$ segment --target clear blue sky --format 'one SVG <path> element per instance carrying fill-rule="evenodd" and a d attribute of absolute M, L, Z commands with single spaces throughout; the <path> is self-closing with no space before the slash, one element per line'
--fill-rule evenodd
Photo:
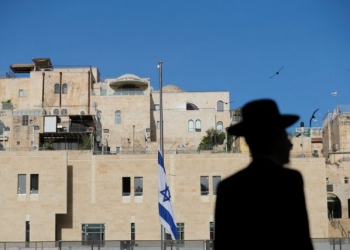
<path fill-rule="evenodd" d="M 0 71 L 7 71 L 11 63 L 31 63 L 31 58 L 40 57 L 49 57 L 54 65 L 89 65 L 99 68 L 102 78 L 117 77 L 126 73 L 132 73 L 142 77 L 150 77 L 152 87 L 159 88 L 157 61 L 163 61 L 163 85 L 174 84 L 187 91 L 230 91 L 231 109 L 240 107 L 250 100 L 260 98 L 272 98 L 276 100 L 282 113 L 291 113 L 300 114 L 301 118 L 296 125 L 303 121 L 307 127 L 312 114 L 319 107 L 313 126 L 320 126 L 326 113 L 333 110 L 337 105 L 350 105 L 350 0 L 344 0 L 191 0 L 87 0 L 61 1 L 33 0 L 2 0 L 0 6 Z M 279 75 L 269 78 L 283 66 Z M 331 91 L 337 91 L 337 98 L 331 95 Z"/>

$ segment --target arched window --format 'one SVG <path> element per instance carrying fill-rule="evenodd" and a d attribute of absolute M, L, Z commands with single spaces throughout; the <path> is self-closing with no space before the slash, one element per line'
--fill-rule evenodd
<path fill-rule="evenodd" d="M 189 132 L 193 132 L 194 130 L 194 124 L 193 120 L 189 120 L 188 123 L 188 130 Z"/>
<path fill-rule="evenodd" d="M 57 82 L 54 86 L 54 94 L 60 94 L 60 87 L 58 83 Z"/>
<path fill-rule="evenodd" d="M 121 111 L 117 110 L 115 113 L 115 124 L 121 124 Z"/>
<path fill-rule="evenodd" d="M 223 131 L 223 123 L 220 121 L 218 121 L 216 125 L 216 130 L 220 132 Z"/>
<path fill-rule="evenodd" d="M 62 94 L 67 94 L 67 85 L 65 82 L 62 86 Z"/>
<path fill-rule="evenodd" d="M 198 118 L 195 123 L 195 131 L 197 132 L 201 132 L 201 122 Z"/>
<path fill-rule="evenodd" d="M 186 110 L 199 110 L 198 106 L 193 103 L 187 102 L 186 105 Z"/>
<path fill-rule="evenodd" d="M 61 115 L 67 115 L 68 111 L 67 113 L 67 109 L 62 109 L 61 111 Z"/>
<path fill-rule="evenodd" d="M 344 177 L 344 183 L 347 184 L 349 183 L 349 181 L 348 177 Z"/>
<path fill-rule="evenodd" d="M 217 102 L 217 112 L 223 112 L 224 110 L 224 102 L 220 100 L 220 101 Z"/>
<path fill-rule="evenodd" d="M 54 109 L 53 112 L 54 115 L 59 115 L 59 110 L 58 109 Z"/>

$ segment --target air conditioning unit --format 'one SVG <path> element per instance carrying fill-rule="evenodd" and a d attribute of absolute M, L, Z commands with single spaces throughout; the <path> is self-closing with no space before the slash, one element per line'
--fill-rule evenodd
<path fill-rule="evenodd" d="M 36 145 L 33 145 L 32 148 L 33 151 L 38 151 L 39 149 L 40 148 Z"/>

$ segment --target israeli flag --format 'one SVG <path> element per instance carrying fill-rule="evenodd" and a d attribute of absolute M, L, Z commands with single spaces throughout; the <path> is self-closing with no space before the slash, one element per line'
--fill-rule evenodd
<path fill-rule="evenodd" d="M 178 235 L 176 222 L 171 201 L 170 189 L 167 183 L 166 173 L 163 158 L 161 153 L 158 149 L 158 198 L 159 216 L 161 225 L 165 228 L 166 232 L 171 235 L 172 240 L 178 239 Z"/>

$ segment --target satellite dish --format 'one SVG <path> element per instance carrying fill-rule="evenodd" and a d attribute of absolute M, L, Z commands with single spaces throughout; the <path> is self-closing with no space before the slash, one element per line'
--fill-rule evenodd
<path fill-rule="evenodd" d="M 97 102 L 93 102 L 92 105 L 95 109 L 98 105 Z"/>

